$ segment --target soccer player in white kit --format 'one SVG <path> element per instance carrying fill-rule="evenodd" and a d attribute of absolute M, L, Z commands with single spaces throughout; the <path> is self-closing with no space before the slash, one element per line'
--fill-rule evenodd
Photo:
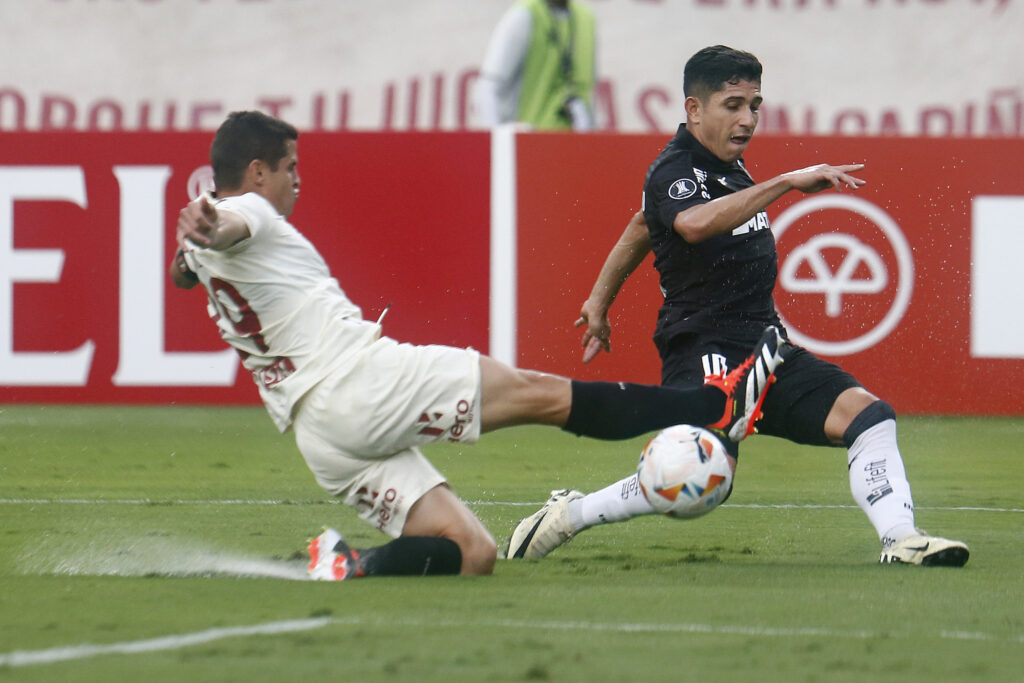
<path fill-rule="evenodd" d="M 258 112 L 234 112 L 220 127 L 210 148 L 217 198 L 199 197 L 181 211 L 177 227 L 180 250 L 170 264 L 170 277 L 179 288 L 202 284 L 208 293 L 208 311 L 226 342 L 236 349 L 255 381 L 270 416 L 281 432 L 293 430 L 297 445 L 320 486 L 357 510 L 360 517 L 395 540 L 377 548 L 351 549 L 332 528 L 310 542 L 310 573 L 313 579 L 336 580 L 379 574 L 485 574 L 493 571 L 497 547 L 490 534 L 417 447 L 435 441 L 475 442 L 482 431 L 526 423 L 555 425 L 574 434 L 620 440 L 679 423 L 711 426 L 738 441 L 750 433 L 780 356 L 781 338 L 774 327 L 767 329 L 749 361 L 718 383 L 686 390 L 621 383 L 579 382 L 558 376 L 511 368 L 471 349 L 403 344 L 381 335 L 381 324 L 363 320 L 360 309 L 347 298 L 315 247 L 287 221 L 299 193 L 297 131 L 291 125 Z"/>

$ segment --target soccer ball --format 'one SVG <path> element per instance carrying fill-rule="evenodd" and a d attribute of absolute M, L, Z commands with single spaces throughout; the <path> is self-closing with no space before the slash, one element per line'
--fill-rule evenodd
<path fill-rule="evenodd" d="M 638 465 L 638 481 L 648 501 L 659 512 L 675 518 L 694 518 L 710 512 L 724 500 L 732 486 L 733 472 L 724 446 L 714 434 L 705 429 L 688 425 L 677 425 L 661 431 L 643 448 Z"/>

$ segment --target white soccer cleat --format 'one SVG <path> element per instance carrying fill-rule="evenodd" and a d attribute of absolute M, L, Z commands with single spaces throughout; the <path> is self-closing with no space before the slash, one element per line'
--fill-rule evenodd
<path fill-rule="evenodd" d="M 969 557 L 969 548 L 962 542 L 929 535 L 919 528 L 916 533 L 897 542 L 882 551 L 879 562 L 884 564 L 889 563 L 916 564 L 914 565 L 961 567 L 966 563 Z"/>
<path fill-rule="evenodd" d="M 308 546 L 310 557 L 308 570 L 311 580 L 330 581 L 339 581 L 349 578 L 349 559 L 346 546 L 339 532 L 331 528 L 325 527 L 322 533 L 311 541 Z"/>
<path fill-rule="evenodd" d="M 539 559 L 571 540 L 576 533 L 570 522 L 568 507 L 570 501 L 582 498 L 584 494 L 580 491 L 566 489 L 552 491 L 549 500 L 534 514 L 520 521 L 514 530 L 504 554 L 506 559 Z"/>

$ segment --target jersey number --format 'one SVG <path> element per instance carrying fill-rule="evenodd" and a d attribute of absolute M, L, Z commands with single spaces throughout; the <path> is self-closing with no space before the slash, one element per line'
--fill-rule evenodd
<path fill-rule="evenodd" d="M 270 350 L 262 335 L 262 326 L 256 313 L 249 303 L 233 285 L 218 278 L 210 278 L 210 300 L 218 315 L 228 321 L 236 334 L 250 339 L 263 354 Z M 227 301 L 222 301 L 222 297 L 230 302 L 231 308 L 226 305 Z"/>

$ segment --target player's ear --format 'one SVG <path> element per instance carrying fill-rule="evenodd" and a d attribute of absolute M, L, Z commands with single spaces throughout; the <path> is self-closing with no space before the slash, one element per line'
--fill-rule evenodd
<path fill-rule="evenodd" d="M 698 97 L 690 96 L 685 99 L 684 106 L 686 114 L 686 118 L 687 122 L 700 123 L 700 121 L 703 109 L 703 105 Z"/>
<path fill-rule="evenodd" d="M 246 180 L 252 185 L 257 186 L 261 186 L 268 171 L 269 170 L 266 163 L 259 159 L 253 159 L 246 169 Z"/>

